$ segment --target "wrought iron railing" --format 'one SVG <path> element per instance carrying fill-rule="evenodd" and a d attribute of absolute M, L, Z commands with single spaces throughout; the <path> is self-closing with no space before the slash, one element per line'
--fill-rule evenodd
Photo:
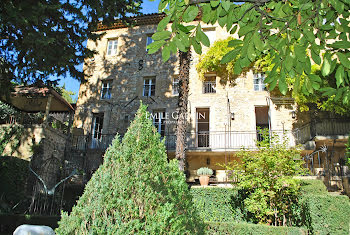
<path fill-rule="evenodd" d="M 261 131 L 257 130 L 251 131 L 230 131 L 190 132 L 186 133 L 186 142 L 188 150 L 202 149 L 206 149 L 222 151 L 227 150 L 237 150 L 243 148 L 252 150 L 257 149 L 257 141 L 262 140 Z M 350 131 L 350 121 L 344 120 L 326 119 L 316 123 L 313 128 L 312 123 L 308 123 L 299 128 L 292 130 L 273 130 L 269 131 L 269 138 L 274 142 L 283 142 L 288 147 L 292 147 L 299 144 L 303 144 L 312 139 L 317 135 L 347 135 Z M 88 135 L 75 135 L 72 139 L 72 148 L 80 150 L 93 149 L 106 150 L 114 138 L 115 134 L 103 134 L 95 137 Z M 175 133 L 167 133 L 165 136 L 165 142 L 167 150 L 174 150 L 176 146 L 176 137 Z"/>
<path fill-rule="evenodd" d="M 216 93 L 216 82 L 214 81 L 207 81 L 203 82 L 203 93 Z"/>
<path fill-rule="evenodd" d="M 115 134 L 102 134 L 94 136 L 90 135 L 73 135 L 71 145 L 73 149 L 80 150 L 92 149 L 101 150 L 106 150 L 112 142 L 115 136 Z"/>
<path fill-rule="evenodd" d="M 261 140 L 262 136 L 260 131 L 233 131 L 229 132 L 219 131 L 215 131 L 211 132 L 191 132 L 186 134 L 186 139 L 187 149 L 201 149 L 224 150 L 237 150 L 242 148 L 249 149 L 257 149 L 257 141 Z M 280 142 L 285 144 L 290 147 L 295 145 L 295 137 L 292 131 L 270 131 L 269 135 L 274 137 L 270 139 L 276 142 Z M 166 139 L 165 143 L 168 150 L 172 150 L 175 149 L 176 143 L 176 137 L 173 133 L 169 135 L 166 135 Z"/>

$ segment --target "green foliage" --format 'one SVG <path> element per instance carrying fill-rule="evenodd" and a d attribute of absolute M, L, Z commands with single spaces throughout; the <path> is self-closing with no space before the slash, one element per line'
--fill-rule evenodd
<path fill-rule="evenodd" d="M 209 176 L 213 174 L 213 170 L 209 168 L 205 167 L 201 167 L 203 168 L 199 168 L 197 171 L 197 175 L 207 175 Z"/>
<path fill-rule="evenodd" d="M 18 111 L 12 107 L 12 106 L 1 101 L 0 102 L 0 120 L 6 120 L 10 118 L 12 116 L 18 115 Z"/>
<path fill-rule="evenodd" d="M 65 83 L 63 86 L 59 87 L 60 86 L 55 87 L 55 89 L 68 103 L 72 103 L 74 102 L 72 98 L 73 95 L 74 97 L 76 93 L 72 91 L 66 90 Z"/>
<path fill-rule="evenodd" d="M 347 234 L 349 227 L 349 220 L 347 216 L 349 213 L 349 199 L 345 196 L 333 196 L 328 193 L 325 186 L 321 180 L 300 180 L 300 190 L 296 200 L 293 202 L 290 221 L 287 225 L 293 225 L 301 228 L 291 227 L 280 227 L 251 224 L 246 222 L 254 222 L 255 215 L 249 212 L 245 206 L 245 199 L 249 197 L 249 192 L 235 188 L 226 188 L 214 187 L 201 188 L 191 187 L 191 193 L 193 196 L 193 202 L 202 219 L 205 221 L 208 226 L 207 234 L 307 234 L 306 228 L 310 234 Z"/>
<path fill-rule="evenodd" d="M 254 152 L 242 150 L 236 154 L 239 162 L 235 161 L 226 167 L 232 171 L 232 176 L 239 180 L 235 184 L 239 190 L 244 191 L 247 196 L 243 202 L 243 206 L 253 216 L 252 221 L 277 225 L 290 224 L 294 217 L 294 206 L 299 195 L 300 181 L 293 177 L 304 172 L 302 168 L 302 163 L 299 149 L 287 148 L 285 144 L 277 142 L 272 136 L 271 143 L 267 141 L 268 135 L 262 136 L 263 141 L 258 142 L 258 150 Z"/>
<path fill-rule="evenodd" d="M 164 141 L 160 141 L 160 136 L 152 124 L 145 106 L 141 105 L 134 120 L 131 124 L 121 144 L 117 135 L 104 157 L 104 162 L 94 174 L 88 183 L 83 194 L 70 214 L 64 213 L 56 231 L 57 234 L 202 234 L 204 226 L 198 216 L 192 204 L 192 198 L 185 180 L 185 176 L 178 168 L 177 160 L 168 161 Z"/>
<path fill-rule="evenodd" d="M 21 205 L 17 206 L 25 199 L 26 193 L 25 188 L 27 178 L 29 174 L 28 167 L 29 162 L 15 157 L 5 156 L 0 156 L 0 193 L 1 191 L 0 198 L 0 212 L 5 213 L 10 213 L 21 207 Z"/>
<path fill-rule="evenodd" d="M 321 195 L 328 194 L 327 188 L 326 187 L 324 183 L 320 180 L 302 180 L 301 183 L 300 191 L 302 195 L 314 194 L 315 195 Z"/>
<path fill-rule="evenodd" d="M 340 196 L 330 195 L 327 191 L 326 187 L 321 180 L 302 180 L 301 189 L 301 194 L 298 201 L 298 205 L 300 217 L 299 221 L 296 225 L 304 227 L 312 234 L 348 234 L 350 227 L 348 214 L 350 214 L 350 202 L 348 196 Z"/>
<path fill-rule="evenodd" d="M 66 76 L 68 74 L 73 77 L 83 81 L 84 74 L 76 65 L 83 63 L 85 58 L 93 55 L 94 52 L 86 48 L 86 39 L 96 40 L 100 36 L 93 33 L 98 23 L 111 24 L 116 18 L 122 19 L 131 14 L 136 14 L 140 9 L 141 0 L 120 0 L 84 1 L 43 1 L 43 0 L 32 2 L 24 1 L 4 0 L 0 6 L 0 67 L 1 75 L 5 75 L 0 81 L 0 88 L 7 88 L 3 85 L 8 83 L 8 81 L 14 79 L 25 83 L 32 82 L 39 79 L 48 79 L 52 74 L 52 77 Z"/>
<path fill-rule="evenodd" d="M 322 235 L 331 234 L 348 234 L 350 229 L 350 222 L 349 218 L 350 210 L 350 204 L 348 196 L 335 196 L 327 194 L 323 195 L 314 194 L 310 194 L 303 196 L 300 204 L 302 205 L 303 210 L 302 214 L 303 220 L 307 229 L 313 234 L 318 234 Z"/>
<path fill-rule="evenodd" d="M 4 125 L 0 126 L 0 155 L 3 153 L 7 145 L 10 143 L 11 153 L 11 154 L 15 152 L 18 148 L 20 146 L 22 134 L 23 134 L 24 128 L 22 125 L 12 124 L 10 125 Z"/>
<path fill-rule="evenodd" d="M 235 77 L 234 70 L 235 61 L 233 60 L 224 64 L 220 62 L 226 54 L 233 49 L 228 44 L 233 40 L 232 36 L 224 40 L 218 40 L 214 42 L 214 43 L 204 55 L 201 55 L 198 63 L 196 67 L 200 79 L 205 80 L 205 74 L 211 72 L 215 72 L 222 79 L 228 81 L 233 81 Z"/>
<path fill-rule="evenodd" d="M 235 212 L 233 208 L 232 200 L 237 195 L 237 191 L 231 188 L 211 187 L 202 187 L 198 188 L 192 187 L 190 191 L 193 197 L 193 203 L 202 219 L 207 222 L 229 222 L 235 220 L 234 214 Z"/>
<path fill-rule="evenodd" d="M 325 96 L 330 97 L 334 95 L 343 103 L 347 105 L 350 103 L 350 59 L 348 33 L 350 29 L 350 2 L 346 0 L 322 0 L 318 1 L 306 0 L 281 1 L 277 0 L 262 1 L 258 0 L 246 1 L 240 1 L 244 4 L 238 4 L 234 1 L 211 1 L 205 2 L 199 1 L 195 4 L 187 0 L 165 0 L 160 2 L 159 10 L 165 12 L 167 16 L 159 23 L 158 32 L 164 31 L 167 23 L 172 22 L 168 37 L 157 40 L 149 46 L 155 49 L 149 53 L 154 53 L 161 48 L 169 52 L 163 59 L 168 59 L 170 53 L 175 54 L 177 50 L 186 51 L 192 46 L 196 52 L 200 54 L 202 50 L 202 45 L 208 46 L 206 38 L 201 27 L 201 22 L 193 21 L 185 26 L 182 22 L 190 22 L 198 12 L 197 8 L 201 9 L 201 14 L 196 15 L 206 24 L 213 25 L 217 23 L 232 35 L 237 34 L 241 44 L 231 49 L 222 59 L 222 63 L 235 61 L 234 72 L 237 76 L 254 61 L 265 56 L 270 56 L 272 69 L 267 72 L 267 78 L 265 82 L 269 84 L 269 89 L 273 90 L 277 86 L 282 94 L 286 94 L 288 90 L 287 77 L 295 79 L 293 86 L 300 87 L 297 91 L 310 95 L 319 90 Z M 333 79 L 336 86 L 321 87 L 322 81 L 321 77 L 317 74 L 312 73 L 311 66 L 314 62 L 320 66 L 321 76 L 326 77 L 335 72 Z M 305 84 L 301 85 L 302 79 L 306 75 Z"/>
<path fill-rule="evenodd" d="M 302 235 L 307 234 L 307 231 L 302 228 L 292 227 L 281 227 L 262 225 L 245 223 L 223 222 L 217 223 L 211 222 L 207 223 L 208 227 L 207 234 L 214 235 L 219 234 L 217 235 L 226 234 L 243 235 L 248 234 L 271 235 Z"/>

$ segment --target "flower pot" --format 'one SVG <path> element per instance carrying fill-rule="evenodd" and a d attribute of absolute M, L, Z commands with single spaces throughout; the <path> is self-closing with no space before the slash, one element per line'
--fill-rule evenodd
<path fill-rule="evenodd" d="M 200 185 L 203 186 L 208 186 L 209 182 L 209 176 L 207 175 L 200 175 L 199 177 Z"/>

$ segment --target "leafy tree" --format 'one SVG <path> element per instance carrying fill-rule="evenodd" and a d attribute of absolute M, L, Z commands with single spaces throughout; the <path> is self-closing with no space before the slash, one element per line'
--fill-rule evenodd
<path fill-rule="evenodd" d="M 96 1 L 92 0 L 86 1 L 78 0 L 74 1 L 52 0 L 54 1 L 39 0 L 35 1 L 21 0 L 3 0 L 0 5 L 0 88 L 7 88 L 9 83 L 12 79 L 16 79 L 23 83 L 30 83 L 40 79 L 45 81 L 50 75 L 57 76 L 55 77 L 69 75 L 83 81 L 84 74 L 75 67 L 82 63 L 86 57 L 93 55 L 93 51 L 86 48 L 86 43 L 87 39 L 96 40 L 100 35 L 93 33 L 93 31 L 101 20 L 103 24 L 108 24 L 116 20 L 114 18 L 124 19 L 126 15 L 138 13 L 142 0 L 104 0 Z"/>
<path fill-rule="evenodd" d="M 66 90 L 65 84 L 64 84 L 60 87 L 55 87 L 55 90 L 62 95 L 62 96 L 68 103 L 72 103 L 74 102 L 72 98 L 76 93 L 72 91 Z"/>
<path fill-rule="evenodd" d="M 160 140 L 160 136 L 152 124 L 145 106 L 142 104 L 121 143 L 118 135 L 105 153 L 104 162 L 94 174 L 88 183 L 83 194 L 69 216 L 64 212 L 56 234 L 203 234 L 203 226 L 192 205 L 191 197 L 183 174 L 178 168 L 176 160 L 168 162 L 164 142 Z"/>
<path fill-rule="evenodd" d="M 245 198 L 243 202 L 243 208 L 249 212 L 248 216 L 255 222 L 272 224 L 276 226 L 279 225 L 290 225 L 294 217 L 294 209 L 299 195 L 300 181 L 293 176 L 303 173 L 302 166 L 302 162 L 299 150 L 286 147 L 284 141 L 279 141 L 275 136 L 269 137 L 268 131 L 262 131 L 262 141 L 258 142 L 258 150 L 254 152 L 243 150 L 237 153 L 238 161 L 234 161 L 226 167 L 232 171 L 231 176 L 238 180 L 235 184 L 238 190 L 241 190 Z"/>
<path fill-rule="evenodd" d="M 350 76 L 350 43 L 348 39 L 350 30 L 349 24 L 350 4 L 349 0 L 293 0 L 286 1 L 272 0 L 235 0 L 231 1 L 221 0 L 206 1 L 174 0 L 162 0 L 159 5 L 159 10 L 167 14 L 158 25 L 157 31 L 154 35 L 155 42 L 149 46 L 149 52 L 153 53 L 162 48 L 163 59 L 166 60 L 178 50 L 185 52 L 191 47 L 199 54 L 201 54 L 202 45 L 209 47 L 210 43 L 208 38 L 203 32 L 200 21 L 194 21 L 198 19 L 209 25 L 217 23 L 231 34 L 238 34 L 240 40 L 230 41 L 229 46 L 233 48 L 222 58 L 221 63 L 225 63 L 235 60 L 234 72 L 237 76 L 252 62 L 265 55 L 270 55 L 272 68 L 268 73 L 265 82 L 269 84 L 269 89 L 273 90 L 277 86 L 282 94 L 286 94 L 288 90 L 287 77 L 294 78 L 293 89 L 306 95 L 318 90 L 325 96 L 336 96 L 345 104 L 350 103 L 350 88 L 349 84 Z M 321 88 L 322 80 L 319 74 L 312 73 L 311 65 L 314 63 L 320 66 L 322 76 L 326 77 L 333 73 L 336 87 L 328 86 Z M 167 30 L 166 25 L 171 21 L 171 28 Z M 304 85 L 300 84 L 303 77 Z"/>

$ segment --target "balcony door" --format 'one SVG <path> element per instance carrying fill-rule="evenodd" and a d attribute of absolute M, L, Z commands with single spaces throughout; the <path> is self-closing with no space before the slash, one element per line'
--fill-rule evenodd
<path fill-rule="evenodd" d="M 259 132 L 259 128 L 261 130 L 265 129 L 269 129 L 269 119 L 268 110 L 268 106 L 258 106 L 256 107 L 255 107 L 256 125 L 257 135 L 257 139 L 258 141 L 262 141 L 263 140 L 263 136 L 262 135 L 260 130 Z"/>
<path fill-rule="evenodd" d="M 94 149 L 99 147 L 102 141 L 102 136 L 103 124 L 104 114 L 102 113 L 95 113 L 94 115 L 93 113 L 92 128 L 92 132 L 91 139 L 90 148 Z"/>
<path fill-rule="evenodd" d="M 209 139 L 209 125 L 210 121 L 209 118 L 210 116 L 210 112 L 209 108 L 197 108 L 196 111 L 196 134 L 197 146 L 200 147 L 208 147 L 210 146 Z"/>

